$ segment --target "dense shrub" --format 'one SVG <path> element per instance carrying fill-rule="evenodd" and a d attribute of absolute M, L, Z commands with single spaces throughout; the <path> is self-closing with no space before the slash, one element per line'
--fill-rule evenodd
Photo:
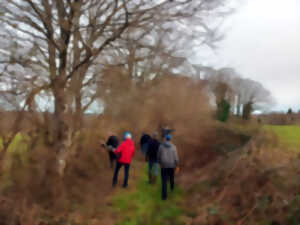
<path fill-rule="evenodd" d="M 231 106 L 229 102 L 227 100 L 223 99 L 218 103 L 217 108 L 217 119 L 222 122 L 226 122 L 229 118 L 230 114 L 230 110 Z"/>

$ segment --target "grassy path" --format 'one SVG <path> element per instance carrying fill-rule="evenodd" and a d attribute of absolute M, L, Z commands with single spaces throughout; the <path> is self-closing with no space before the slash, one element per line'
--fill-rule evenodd
<path fill-rule="evenodd" d="M 147 172 L 145 168 L 145 164 L 134 162 L 137 164 L 134 169 L 137 170 L 133 179 L 131 180 L 129 189 L 125 189 L 117 190 L 116 194 L 112 198 L 111 210 L 113 211 L 118 219 L 117 225 L 166 225 L 183 225 L 182 217 L 183 211 L 181 207 L 183 199 L 183 192 L 177 187 L 173 193 L 169 193 L 169 197 L 167 201 L 161 201 L 161 185 L 160 181 L 154 186 L 148 184 L 147 176 Z M 121 177 L 122 179 L 122 172 Z"/>

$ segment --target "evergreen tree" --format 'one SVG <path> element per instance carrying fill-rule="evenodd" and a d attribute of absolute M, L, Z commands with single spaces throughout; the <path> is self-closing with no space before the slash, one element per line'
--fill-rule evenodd
<path fill-rule="evenodd" d="M 230 114 L 230 110 L 231 106 L 229 102 L 227 100 L 223 99 L 217 104 L 217 119 L 222 122 L 226 122 L 229 118 Z"/>
<path fill-rule="evenodd" d="M 291 115 L 292 113 L 293 115 L 293 112 L 291 108 L 289 108 L 287 114 Z"/>

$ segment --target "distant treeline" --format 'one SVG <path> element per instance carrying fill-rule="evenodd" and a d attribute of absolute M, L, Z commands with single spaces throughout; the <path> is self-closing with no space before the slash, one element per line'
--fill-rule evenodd
<path fill-rule="evenodd" d="M 300 112 L 296 113 L 278 113 L 274 112 L 274 113 L 265 114 L 257 116 L 257 119 L 259 123 L 274 125 L 300 125 Z"/>

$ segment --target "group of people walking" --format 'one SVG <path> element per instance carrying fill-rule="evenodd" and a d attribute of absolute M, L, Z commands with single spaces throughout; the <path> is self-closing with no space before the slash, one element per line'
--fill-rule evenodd
<path fill-rule="evenodd" d="M 155 184 L 159 173 L 159 166 L 161 169 L 162 193 L 162 199 L 165 200 L 167 199 L 167 190 L 168 182 L 170 182 L 170 189 L 174 191 L 174 178 L 175 174 L 179 169 L 179 160 L 176 146 L 172 142 L 172 137 L 171 133 L 175 130 L 169 129 L 162 129 L 162 133 L 159 141 L 159 137 L 158 132 L 154 132 L 152 136 L 148 135 L 150 134 L 143 133 L 140 140 L 141 151 L 145 157 L 145 158 L 148 163 L 148 175 L 150 184 Z M 135 145 L 132 136 L 131 132 L 124 132 L 123 139 L 122 143 L 119 143 L 118 137 L 112 134 L 111 133 L 104 147 L 108 150 L 111 169 L 115 166 L 112 185 L 115 187 L 118 181 L 118 175 L 121 168 L 124 167 L 124 178 L 123 187 L 126 188 L 128 184 L 130 165 L 133 157 L 135 153 Z"/>

